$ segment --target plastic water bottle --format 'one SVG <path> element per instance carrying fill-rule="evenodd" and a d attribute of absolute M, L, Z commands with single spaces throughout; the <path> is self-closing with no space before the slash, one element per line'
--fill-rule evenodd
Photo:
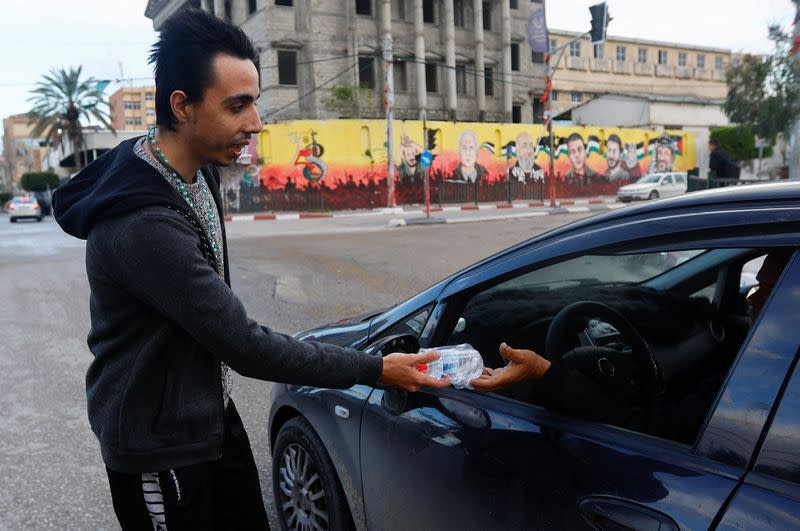
<path fill-rule="evenodd" d="M 468 383 L 478 378 L 482 374 L 484 366 L 480 353 L 468 344 L 460 344 L 460 345 L 429 348 L 420 350 L 419 354 L 431 351 L 437 351 L 441 355 L 439 359 L 425 364 L 416 365 L 417 370 L 437 379 L 443 379 L 448 376 L 454 387 L 473 389 Z"/>

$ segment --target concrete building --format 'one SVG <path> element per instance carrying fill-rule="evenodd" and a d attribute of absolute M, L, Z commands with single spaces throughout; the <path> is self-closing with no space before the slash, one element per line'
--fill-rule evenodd
<path fill-rule="evenodd" d="M 709 160 L 708 143 L 711 128 L 729 126 L 729 120 L 722 110 L 723 99 L 710 99 L 688 96 L 601 94 L 570 109 L 572 122 L 578 125 L 664 129 L 680 129 L 696 132 L 697 161 L 701 176 L 707 176 Z"/>
<path fill-rule="evenodd" d="M 122 141 L 142 136 L 142 131 L 132 130 L 120 130 L 112 131 L 95 126 L 85 126 L 83 130 L 84 136 L 84 149 L 77 153 L 74 146 L 66 134 L 61 143 L 54 147 L 51 158 L 56 172 L 62 177 L 69 177 L 75 173 L 78 163 L 82 162 L 87 165 L 109 150 L 114 148 Z"/>
<path fill-rule="evenodd" d="M 47 169 L 47 156 L 49 148 L 42 146 L 43 138 L 32 136 L 33 127 L 28 122 L 28 114 L 11 115 L 3 120 L 3 155 L 9 176 L 14 183 L 18 183 L 23 173 L 34 171 L 42 171 Z"/>
<path fill-rule="evenodd" d="M 542 109 L 537 100 L 544 88 L 544 67 L 542 54 L 532 54 L 526 39 L 526 20 L 533 9 L 543 9 L 543 0 L 334 0 L 323 2 L 305 0 L 149 0 L 145 12 L 157 31 L 169 15 L 186 6 L 201 7 L 229 20 L 243 29 L 259 49 L 262 80 L 260 107 L 264 121 L 336 118 L 344 115 L 330 100 L 331 87 L 341 85 L 362 87 L 354 114 L 364 118 L 383 116 L 383 82 L 382 44 L 388 36 L 393 40 L 395 107 L 397 119 L 455 119 L 463 121 L 540 122 Z"/>
<path fill-rule="evenodd" d="M 155 86 L 146 86 L 142 87 L 124 87 L 117 90 L 109 99 L 111 122 L 112 127 L 116 130 L 146 130 L 154 126 L 156 122 L 155 105 Z"/>
<path fill-rule="evenodd" d="M 728 65 L 738 60 L 738 56 L 726 49 L 714 48 L 609 36 L 604 44 L 594 46 L 585 38 L 569 45 L 565 50 L 553 82 L 553 110 L 564 118 L 567 111 L 598 94 L 621 94 L 686 98 L 687 103 L 693 99 L 712 100 L 724 100 L 727 93 L 725 70 Z M 551 50 L 563 45 L 577 37 L 578 33 L 550 29 L 549 33 Z M 668 125 L 681 125 L 681 116 L 668 120 Z"/>

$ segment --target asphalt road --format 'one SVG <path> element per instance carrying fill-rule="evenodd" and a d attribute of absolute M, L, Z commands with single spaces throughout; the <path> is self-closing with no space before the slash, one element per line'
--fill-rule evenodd
<path fill-rule="evenodd" d="M 63 234 L 54 221 L 9 223 L 7 215 L 0 214 L 0 487 L 0 529 L 117 529 L 98 444 L 87 423 L 83 377 L 91 359 L 85 340 L 89 329 L 88 286 L 84 272 L 84 243 Z M 346 221 L 316 220 L 228 223 L 233 289 L 241 297 L 252 319 L 278 330 L 293 333 L 321 324 L 399 302 L 475 261 L 508 246 L 591 213 L 579 213 L 461 224 L 385 228 L 385 220 L 350 218 Z M 269 384 L 236 376 L 233 395 L 248 430 L 261 477 L 264 496 L 275 528 L 267 431 Z"/>

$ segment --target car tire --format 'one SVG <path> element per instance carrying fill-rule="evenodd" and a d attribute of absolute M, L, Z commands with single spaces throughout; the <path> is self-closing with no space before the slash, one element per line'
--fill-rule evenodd
<path fill-rule="evenodd" d="M 15 218 L 9 218 L 11 223 L 14 223 L 18 220 Z"/>
<path fill-rule="evenodd" d="M 41 216 L 37 218 L 37 222 L 42 222 L 43 218 Z"/>
<path fill-rule="evenodd" d="M 274 446 L 272 472 L 274 497 L 280 526 L 284 530 L 307 529 L 318 529 L 345 530 L 354 529 L 353 521 L 342 489 L 333 465 L 321 440 L 308 422 L 303 417 L 295 417 L 286 422 L 280 429 Z"/>
<path fill-rule="evenodd" d="M 647 198 L 651 200 L 658 199 L 660 196 L 657 190 L 652 190 Z"/>

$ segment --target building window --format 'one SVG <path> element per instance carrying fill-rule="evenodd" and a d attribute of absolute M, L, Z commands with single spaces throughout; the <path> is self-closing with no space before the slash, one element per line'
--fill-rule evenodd
<path fill-rule="evenodd" d="M 512 105 L 512 123 L 520 123 L 522 122 L 521 113 L 521 106 L 517 105 Z"/>
<path fill-rule="evenodd" d="M 484 77 L 485 95 L 489 96 L 493 96 L 494 94 L 493 68 L 485 68 L 484 73 Z"/>
<path fill-rule="evenodd" d="M 492 29 L 491 10 L 491 2 L 484 1 L 482 3 L 483 25 L 483 29 L 489 31 Z"/>
<path fill-rule="evenodd" d="M 359 57 L 358 61 L 359 67 L 359 86 L 363 88 L 375 89 L 375 73 L 374 64 L 375 62 L 373 57 Z"/>
<path fill-rule="evenodd" d="M 407 65 L 406 61 L 399 60 L 395 60 L 393 66 L 393 71 L 394 87 L 395 91 L 407 91 Z"/>
<path fill-rule="evenodd" d="M 463 0 L 453 0 L 453 8 L 454 26 L 459 27 L 464 27 L 464 4 Z"/>
<path fill-rule="evenodd" d="M 439 92 L 438 91 L 437 65 L 433 63 L 425 63 L 426 92 L 433 93 Z"/>
<path fill-rule="evenodd" d="M 559 94 L 558 91 L 554 90 L 552 90 L 550 94 L 550 99 L 553 101 L 558 101 Z"/>
<path fill-rule="evenodd" d="M 455 69 L 456 79 L 456 89 L 457 95 L 467 95 L 467 86 L 466 67 L 463 65 L 456 65 Z"/>
<path fill-rule="evenodd" d="M 513 9 L 517 9 L 519 8 L 518 4 L 518 0 L 510 0 L 510 8 Z"/>
<path fill-rule="evenodd" d="M 719 56 L 715 56 L 715 69 L 720 70 L 724 69 L 723 68 L 723 57 Z"/>
<path fill-rule="evenodd" d="M 538 64 L 542 64 L 545 62 L 544 58 L 544 54 L 545 53 L 532 51 L 531 54 L 531 61 L 534 63 Z"/>
<path fill-rule="evenodd" d="M 511 43 L 511 69 L 514 71 L 520 71 L 520 57 L 519 55 L 520 47 L 518 43 Z"/>
<path fill-rule="evenodd" d="M 550 39 L 549 42 L 549 52 L 550 54 L 554 54 L 556 50 L 558 45 L 556 40 L 554 39 Z"/>
<path fill-rule="evenodd" d="M 593 47 L 593 54 L 595 59 L 603 59 L 604 57 L 604 45 L 602 44 L 595 44 Z"/>
<path fill-rule="evenodd" d="M 435 23 L 434 0 L 423 0 L 423 23 Z"/>
<path fill-rule="evenodd" d="M 667 51 L 665 50 L 659 50 L 658 53 L 658 64 L 661 65 L 666 65 L 667 63 Z"/>
<path fill-rule="evenodd" d="M 356 4 L 356 14 L 361 15 L 372 16 L 372 5 L 371 0 L 355 0 Z"/>
<path fill-rule="evenodd" d="M 687 54 L 684 52 L 679 52 L 678 57 L 678 66 L 685 67 L 687 63 Z"/>
<path fill-rule="evenodd" d="M 282 6 L 292 7 L 293 5 L 293 0 L 275 0 L 275 5 Z"/>
<path fill-rule="evenodd" d="M 292 50 L 278 50 L 278 69 L 279 85 L 297 85 L 297 68 L 296 64 L 297 60 L 297 52 Z"/>
<path fill-rule="evenodd" d="M 392 17 L 397 20 L 405 20 L 405 0 L 393 0 L 391 3 Z"/>
<path fill-rule="evenodd" d="M 581 55 L 581 51 L 580 42 L 576 41 L 574 41 L 570 43 L 569 48 L 569 53 L 571 57 L 580 57 Z"/>
<path fill-rule="evenodd" d="M 705 69 L 705 55 L 703 54 L 698 54 L 697 57 L 697 68 L 700 69 Z"/>
<path fill-rule="evenodd" d="M 647 63 L 647 49 L 645 48 L 638 48 L 638 62 L 641 63 Z"/>
<path fill-rule="evenodd" d="M 573 103 L 577 103 L 582 101 L 582 93 L 578 92 L 572 92 L 571 95 L 571 100 Z"/>
<path fill-rule="evenodd" d="M 153 101 L 154 99 L 154 93 L 152 92 L 146 92 L 145 95 L 145 100 L 148 101 Z"/>
<path fill-rule="evenodd" d="M 617 46 L 616 49 L 616 60 L 622 62 L 626 61 L 626 47 L 622 46 Z"/>
<path fill-rule="evenodd" d="M 127 110 L 140 110 L 141 108 L 141 103 L 138 101 L 124 101 L 124 109 Z"/>
<path fill-rule="evenodd" d="M 248 13 L 251 15 L 257 11 L 257 0 L 248 0 Z"/>

